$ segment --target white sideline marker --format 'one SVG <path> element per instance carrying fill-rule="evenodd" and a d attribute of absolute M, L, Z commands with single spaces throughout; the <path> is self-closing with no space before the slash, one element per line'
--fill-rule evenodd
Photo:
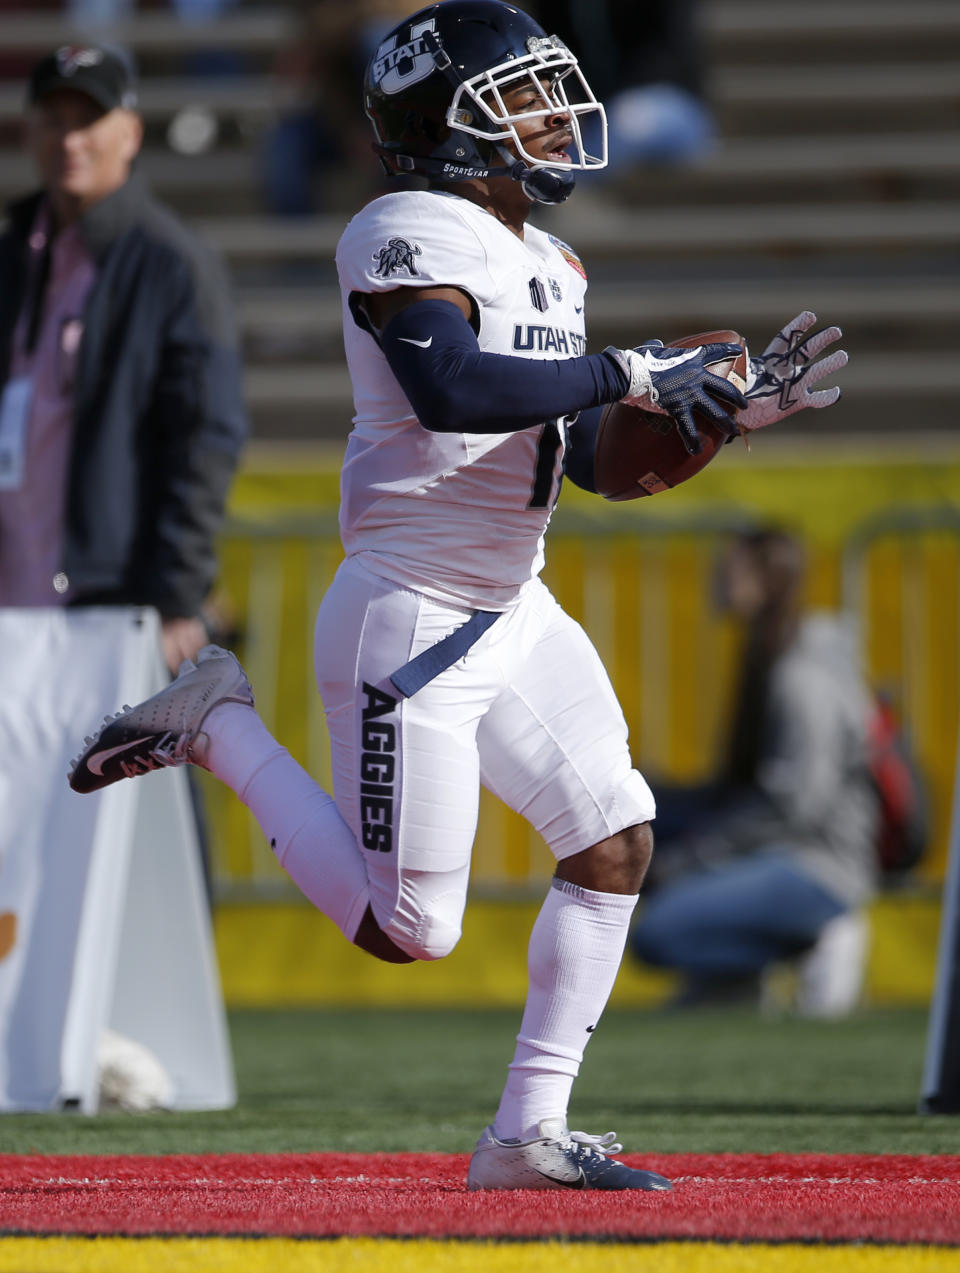
<path fill-rule="evenodd" d="M 66 780 L 70 762 L 106 714 L 153 694 L 169 681 L 160 651 L 158 615 L 148 608 L 0 609 L 0 930 L 8 938 L 0 947 L 0 1111 L 98 1110 L 99 1090 L 96 1048 L 107 1028 L 151 1049 L 173 1081 L 175 1109 L 222 1109 L 235 1105 L 235 1082 L 196 829 L 185 770 L 165 770 L 88 795 L 73 793 Z"/>

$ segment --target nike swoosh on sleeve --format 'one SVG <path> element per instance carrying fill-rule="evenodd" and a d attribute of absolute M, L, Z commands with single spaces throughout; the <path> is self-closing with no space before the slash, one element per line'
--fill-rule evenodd
<path fill-rule="evenodd" d="M 429 348 L 432 344 L 432 337 L 425 340 L 419 340 L 412 338 L 407 338 L 399 337 L 398 340 L 411 344 L 424 349 Z"/>

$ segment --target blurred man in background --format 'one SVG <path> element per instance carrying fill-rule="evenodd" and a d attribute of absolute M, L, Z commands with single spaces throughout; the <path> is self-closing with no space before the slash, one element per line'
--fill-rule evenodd
<path fill-rule="evenodd" d="M 0 248 L 0 604 L 8 606 L 131 604 L 155 606 L 161 616 L 164 654 L 172 671 L 208 639 L 201 613 L 215 574 L 214 540 L 247 428 L 230 296 L 220 262 L 155 199 L 132 170 L 143 137 L 132 78 L 123 57 L 109 48 L 66 46 L 37 63 L 29 80 L 26 137 L 42 188 L 12 206 Z"/>
<path fill-rule="evenodd" d="M 866 934 L 860 910 L 875 891 L 877 872 L 877 800 L 869 760 L 872 697 L 860 668 L 855 631 L 841 615 L 801 612 L 805 561 L 801 544 L 789 534 L 770 528 L 740 535 L 725 552 L 717 577 L 720 606 L 744 624 L 744 642 L 732 726 L 717 779 L 701 790 L 658 788 L 657 855 L 646 885 L 650 896 L 630 940 L 635 954 L 647 963 L 681 971 L 685 980 L 676 1004 L 688 1006 L 758 999 L 761 975 L 770 965 L 819 949 L 820 959 L 811 961 L 799 1008 L 813 1015 L 831 1015 L 855 1005 L 863 974 Z"/>
<path fill-rule="evenodd" d="M 66 46 L 39 61 L 29 78 L 26 137 L 41 189 L 11 207 L 0 254 L 0 607 L 149 606 L 159 611 L 163 657 L 172 672 L 209 639 L 203 610 L 216 570 L 215 539 L 247 427 L 230 299 L 221 264 L 163 207 L 152 199 L 132 169 L 143 138 L 134 85 L 125 59 L 109 48 Z M 127 1038 L 106 1031 L 97 1047 L 101 1099 L 140 1109 L 168 1103 L 172 1087 L 158 1062 Z M 209 873 L 198 794 L 191 784 L 208 890 Z M 55 965 L 61 954 L 47 946 L 42 958 Z"/>

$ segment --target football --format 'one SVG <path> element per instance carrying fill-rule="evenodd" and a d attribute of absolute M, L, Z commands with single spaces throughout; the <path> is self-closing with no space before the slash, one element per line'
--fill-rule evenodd
<path fill-rule="evenodd" d="M 701 441 L 701 451 L 696 455 L 687 453 L 676 424 L 670 416 L 617 402 L 607 405 L 601 417 L 595 445 L 594 474 L 596 490 L 608 501 L 625 501 L 655 494 L 679 485 L 701 471 L 724 445 L 727 435 L 723 429 L 699 413 L 694 416 Z M 743 338 L 732 330 L 718 330 L 694 335 L 668 342 L 671 347 L 688 348 L 710 343 L 733 343 L 740 346 L 740 355 L 710 365 L 711 372 L 728 380 L 743 392 L 746 387 L 748 352 Z"/>

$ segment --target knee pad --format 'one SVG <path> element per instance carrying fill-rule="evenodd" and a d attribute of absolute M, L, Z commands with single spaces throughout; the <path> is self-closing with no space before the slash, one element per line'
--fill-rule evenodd
<path fill-rule="evenodd" d="M 460 938 L 463 897 L 459 890 L 436 894 L 423 900 L 415 913 L 405 909 L 396 913 L 387 924 L 381 926 L 386 935 L 405 953 L 420 961 L 434 961 L 443 958 L 452 952 Z"/>

